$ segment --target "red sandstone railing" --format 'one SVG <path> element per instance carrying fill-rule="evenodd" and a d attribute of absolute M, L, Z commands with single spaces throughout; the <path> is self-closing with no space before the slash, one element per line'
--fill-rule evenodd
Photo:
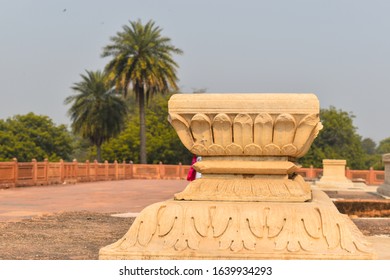
<path fill-rule="evenodd" d="M 103 163 L 91 162 L 80 163 L 75 160 L 72 162 L 50 162 L 46 160 L 38 163 L 35 159 L 31 162 L 18 162 L 15 160 L 11 162 L 0 162 L 0 188 L 5 188 L 25 186 L 47 185 L 82 182 L 136 179 L 186 179 L 190 165 L 178 165 L 152 164 L 142 165 L 144 164 L 120 163 L 116 162 L 112 163 L 105 162 Z M 346 177 L 354 181 L 362 181 L 369 185 L 381 185 L 384 181 L 384 171 L 371 170 L 350 170 L 346 168 Z M 298 172 L 301 175 L 308 181 L 314 181 L 319 179 L 322 175 L 322 169 L 310 167 L 311 168 L 300 168 Z"/>
<path fill-rule="evenodd" d="M 351 170 L 347 167 L 345 173 L 346 177 L 354 182 L 362 182 L 368 185 L 381 185 L 384 181 L 384 170 L 374 170 L 372 167 L 368 170 Z M 301 175 L 308 181 L 313 181 L 317 180 L 322 177 L 323 173 L 323 169 L 310 167 L 311 168 L 300 168 L 297 173 Z"/>
<path fill-rule="evenodd" d="M 43 162 L 38 162 L 34 160 L 31 162 L 18 162 L 15 160 L 11 162 L 0 162 L 0 188 L 6 188 L 24 186 L 49 185 L 82 182 L 135 179 L 186 179 L 190 166 L 184 165 L 147 164 L 117 163 L 119 162 L 110 163 L 106 162 L 102 163 L 95 162 L 91 163 L 88 161 L 84 163 L 80 163 L 75 160 L 72 162 L 50 162 L 46 160 Z"/>

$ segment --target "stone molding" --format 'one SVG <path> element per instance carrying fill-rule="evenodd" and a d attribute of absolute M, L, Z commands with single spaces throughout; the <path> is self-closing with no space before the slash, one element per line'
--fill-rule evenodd
<path fill-rule="evenodd" d="M 169 120 L 185 147 L 194 154 L 202 156 L 210 155 L 215 156 L 288 156 L 298 158 L 305 154 L 322 127 L 319 118 L 319 105 L 318 100 L 313 94 L 243 94 L 179 94 L 172 96 L 169 102 Z"/>
<path fill-rule="evenodd" d="M 309 201 L 312 197 L 310 187 L 299 174 L 292 179 L 285 178 L 261 177 L 246 178 L 239 176 L 210 177 L 205 176 L 190 183 L 183 192 L 175 194 L 174 198 L 177 200 L 186 200 L 225 201 L 279 201 L 298 202 Z"/>

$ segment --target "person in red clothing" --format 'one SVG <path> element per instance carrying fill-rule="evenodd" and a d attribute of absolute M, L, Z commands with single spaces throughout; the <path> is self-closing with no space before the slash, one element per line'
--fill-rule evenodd
<path fill-rule="evenodd" d="M 191 167 L 188 173 L 187 177 L 187 181 L 192 181 L 196 179 L 196 173 L 197 173 L 195 169 L 194 170 L 193 166 L 197 161 L 197 156 L 195 155 L 194 154 L 192 159 L 191 166 Z"/>

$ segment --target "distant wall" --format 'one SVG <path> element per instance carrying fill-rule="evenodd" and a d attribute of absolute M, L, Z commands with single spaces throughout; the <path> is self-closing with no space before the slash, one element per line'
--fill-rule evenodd
<path fill-rule="evenodd" d="M 11 162 L 0 162 L 0 188 L 7 188 L 23 186 L 50 185 L 68 183 L 116 180 L 141 179 L 172 179 L 185 180 L 190 167 L 189 165 L 142 164 L 122 163 L 106 163 L 89 162 L 81 163 L 76 161 L 70 162 L 50 162 L 46 160 L 38 163 L 35 159 L 31 162 L 19 162 L 15 160 Z M 381 185 L 384 181 L 384 171 L 371 170 L 349 170 L 347 167 L 345 176 L 353 181 L 362 181 L 369 185 Z M 311 181 L 318 180 L 322 175 L 322 169 L 312 168 L 300 168 L 298 173 L 303 176 L 306 180 Z"/>
<path fill-rule="evenodd" d="M 70 162 L 50 162 L 46 160 L 43 162 L 38 162 L 34 160 L 31 162 L 18 162 L 15 160 L 12 162 L 0 162 L 0 188 L 6 188 L 24 186 L 49 185 L 57 184 L 83 182 L 115 180 L 140 179 L 186 179 L 190 166 L 183 165 L 147 164 L 147 165 L 127 163 L 109 163 L 107 162 L 103 163 L 91 162 L 80 163 L 76 161 Z"/>
<path fill-rule="evenodd" d="M 351 170 L 347 167 L 345 172 L 345 176 L 353 182 L 363 182 L 368 185 L 381 185 L 384 181 L 384 171 L 380 170 L 374 170 L 372 167 L 368 170 Z M 297 173 L 303 176 L 306 180 L 311 181 L 318 180 L 323 174 L 323 169 L 310 167 L 311 168 L 300 168 Z"/>

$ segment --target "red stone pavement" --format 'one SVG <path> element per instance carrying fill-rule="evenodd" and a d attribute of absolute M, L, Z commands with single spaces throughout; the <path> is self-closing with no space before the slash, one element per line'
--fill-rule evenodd
<path fill-rule="evenodd" d="M 85 210 L 93 212 L 112 213 L 121 213 L 126 212 L 137 213 L 150 204 L 172 198 L 174 194 L 183 190 L 188 183 L 186 180 L 126 180 L 122 181 L 105 181 L 64 185 L 29 187 L 6 189 L 0 189 L 0 221 L 17 220 L 47 213 L 53 213 L 65 211 L 80 211 Z"/>

